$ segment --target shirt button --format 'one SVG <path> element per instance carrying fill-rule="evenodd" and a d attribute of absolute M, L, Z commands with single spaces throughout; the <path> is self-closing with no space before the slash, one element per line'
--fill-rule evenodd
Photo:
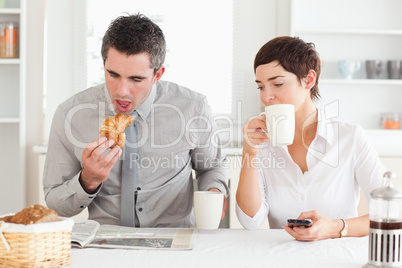
<path fill-rule="evenodd" d="M 140 213 L 141 212 L 144 210 L 141 208 L 138 209 Z"/>
<path fill-rule="evenodd" d="M 305 197 L 302 195 L 300 195 L 300 199 L 303 200 L 305 200 Z"/>
<path fill-rule="evenodd" d="M 138 192 L 140 189 L 141 191 L 141 187 L 137 187 Z"/>
<path fill-rule="evenodd" d="M 84 208 L 84 206 L 80 206 L 80 208 Z"/>

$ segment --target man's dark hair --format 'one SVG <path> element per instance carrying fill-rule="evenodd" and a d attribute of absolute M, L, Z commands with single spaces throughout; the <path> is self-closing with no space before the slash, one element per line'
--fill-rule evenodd
<path fill-rule="evenodd" d="M 112 47 L 119 51 L 128 55 L 135 55 L 145 52 L 149 53 L 151 65 L 150 67 L 154 69 L 154 74 L 163 64 L 165 59 L 166 49 L 166 44 L 163 32 L 157 25 L 144 15 L 140 14 L 131 15 L 121 16 L 112 21 L 107 30 L 103 38 L 101 52 L 104 64 L 107 59 L 109 48 Z"/>

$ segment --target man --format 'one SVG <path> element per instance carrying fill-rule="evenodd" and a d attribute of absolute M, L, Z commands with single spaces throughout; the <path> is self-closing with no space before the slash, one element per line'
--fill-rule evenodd
<path fill-rule="evenodd" d="M 101 50 L 105 73 L 105 83 L 78 93 L 58 107 L 53 119 L 44 174 L 44 188 L 47 205 L 63 216 L 73 216 L 88 207 L 89 218 L 104 224 L 110 224 L 143 227 L 194 227 L 193 204 L 193 189 L 192 170 L 195 170 L 199 190 L 219 191 L 228 196 L 227 178 L 223 163 L 225 158 L 218 145 L 219 139 L 215 134 L 216 126 L 205 97 L 176 84 L 160 80 L 165 70 L 163 66 L 166 50 L 166 44 L 161 29 L 145 16 L 139 14 L 119 17 L 111 23 L 104 36 Z M 113 146 L 113 141 L 105 138 L 99 138 L 98 129 L 105 118 L 119 113 L 135 116 L 134 124 L 126 128 L 126 143 L 122 150 L 119 146 Z M 225 197 L 222 219 L 226 214 L 228 207 Z"/>

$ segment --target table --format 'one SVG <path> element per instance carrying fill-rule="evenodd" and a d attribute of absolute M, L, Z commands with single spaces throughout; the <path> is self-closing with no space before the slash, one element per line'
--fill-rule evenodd
<path fill-rule="evenodd" d="M 70 267 L 177 267 L 226 267 L 230 268 L 245 267 L 295 267 L 300 268 L 311 267 L 361 267 L 368 262 L 368 237 L 331 239 L 312 242 L 305 242 L 297 241 L 282 229 L 249 230 L 239 229 L 219 229 L 217 230 L 199 230 L 194 250 L 182 251 L 160 250 L 137 250 L 89 248 L 83 249 L 73 248 L 71 252 L 72 260 Z"/>

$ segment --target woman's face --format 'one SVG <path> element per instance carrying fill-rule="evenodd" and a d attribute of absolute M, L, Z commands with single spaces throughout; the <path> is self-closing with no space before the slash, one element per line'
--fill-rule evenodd
<path fill-rule="evenodd" d="M 285 70 L 276 60 L 267 64 L 261 65 L 256 68 L 256 82 L 260 91 L 260 101 L 266 106 L 277 104 L 293 104 L 296 111 L 310 98 L 310 90 L 306 88 L 306 84 L 303 80 L 300 82 L 296 75 Z"/>

